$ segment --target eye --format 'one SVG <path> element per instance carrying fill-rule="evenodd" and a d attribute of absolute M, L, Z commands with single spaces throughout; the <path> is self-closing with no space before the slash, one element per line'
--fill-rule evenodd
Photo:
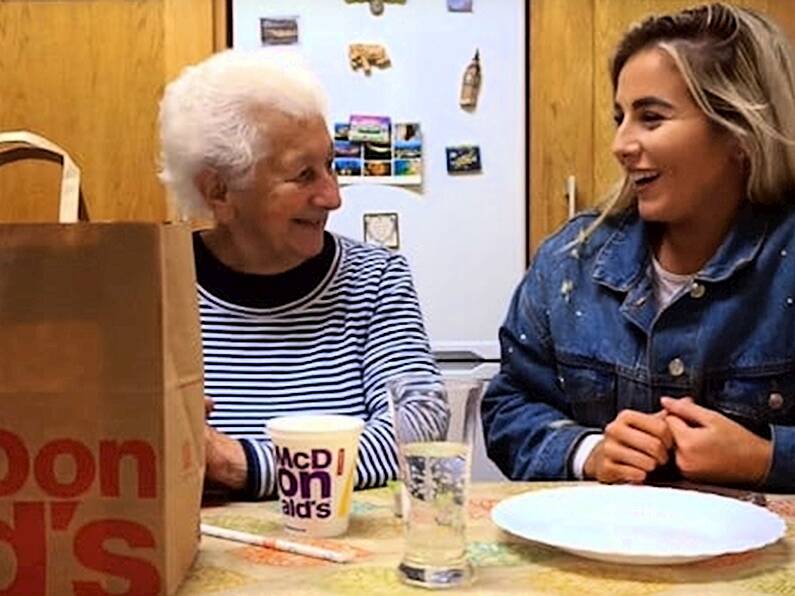
<path fill-rule="evenodd" d="M 648 127 L 651 128 L 655 127 L 660 124 L 663 119 L 664 119 L 662 115 L 656 112 L 652 111 L 643 111 L 640 116 L 640 120 Z"/>
<path fill-rule="evenodd" d="M 311 168 L 307 167 L 302 170 L 298 175 L 292 179 L 292 181 L 302 183 L 310 182 L 314 177 L 314 173 Z"/>
<path fill-rule="evenodd" d="M 623 120 L 623 115 L 622 113 L 616 112 L 613 116 L 613 120 L 616 126 L 620 126 Z"/>
<path fill-rule="evenodd" d="M 334 169 L 334 161 L 333 157 L 331 158 L 329 158 L 326 163 L 326 169 L 329 171 L 333 171 Z"/>

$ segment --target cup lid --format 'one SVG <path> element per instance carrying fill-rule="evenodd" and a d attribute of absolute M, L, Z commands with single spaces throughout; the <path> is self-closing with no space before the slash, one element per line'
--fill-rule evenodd
<path fill-rule="evenodd" d="M 310 434 L 361 431 L 364 426 L 364 421 L 358 417 L 343 415 L 309 414 L 298 414 L 274 418 L 266 422 L 268 430 L 272 432 L 299 433 Z"/>

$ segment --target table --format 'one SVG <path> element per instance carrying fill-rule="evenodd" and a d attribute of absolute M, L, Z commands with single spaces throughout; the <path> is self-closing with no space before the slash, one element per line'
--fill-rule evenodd
<path fill-rule="evenodd" d="M 785 540 L 761 550 L 737 555 L 728 555 L 681 566 L 624 566 L 587 560 L 508 535 L 494 526 L 489 517 L 491 508 L 503 498 L 531 490 L 566 485 L 570 483 L 504 483 L 475 484 L 471 491 L 468 534 L 470 559 L 476 567 L 476 581 L 471 585 L 454 593 L 473 594 L 561 594 L 625 596 L 649 595 L 738 594 L 795 594 L 795 495 L 768 495 L 768 507 L 787 520 L 788 530 Z M 355 553 L 357 557 L 353 563 L 343 565 L 207 537 L 203 538 L 197 560 L 179 594 L 252 595 L 256 594 L 388 596 L 410 594 L 429 595 L 429 591 L 404 585 L 397 580 L 395 570 L 402 553 L 402 521 L 393 515 L 391 488 L 355 492 L 349 533 L 342 537 L 313 541 L 322 545 L 333 545 Z M 281 535 L 278 502 L 232 503 L 202 510 L 202 519 L 206 523 L 268 535 Z"/>

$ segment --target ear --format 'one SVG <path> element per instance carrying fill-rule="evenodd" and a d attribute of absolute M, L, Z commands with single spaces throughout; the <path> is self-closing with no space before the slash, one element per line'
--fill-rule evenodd
<path fill-rule="evenodd" d="M 746 151 L 740 139 L 733 135 L 731 135 L 729 142 L 730 143 L 731 155 L 736 162 L 741 165 L 745 165 L 748 161 L 748 156 Z"/>
<path fill-rule="evenodd" d="M 231 203 L 227 191 L 227 185 L 217 170 L 209 167 L 205 167 L 194 177 L 194 182 L 204 201 L 207 207 L 213 212 L 216 222 L 223 223 L 228 220 L 231 215 Z"/>

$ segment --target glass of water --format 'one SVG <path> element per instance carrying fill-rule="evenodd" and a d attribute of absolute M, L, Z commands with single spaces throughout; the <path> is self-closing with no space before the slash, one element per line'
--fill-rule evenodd
<path fill-rule="evenodd" d="M 476 379 L 443 379 L 429 375 L 407 375 L 388 381 L 387 388 L 392 404 L 402 478 L 402 513 L 405 529 L 405 551 L 397 572 L 403 582 L 428 588 L 445 588 L 465 585 L 473 579 L 473 570 L 466 556 L 466 528 L 468 489 L 474 440 L 484 382 Z"/>

